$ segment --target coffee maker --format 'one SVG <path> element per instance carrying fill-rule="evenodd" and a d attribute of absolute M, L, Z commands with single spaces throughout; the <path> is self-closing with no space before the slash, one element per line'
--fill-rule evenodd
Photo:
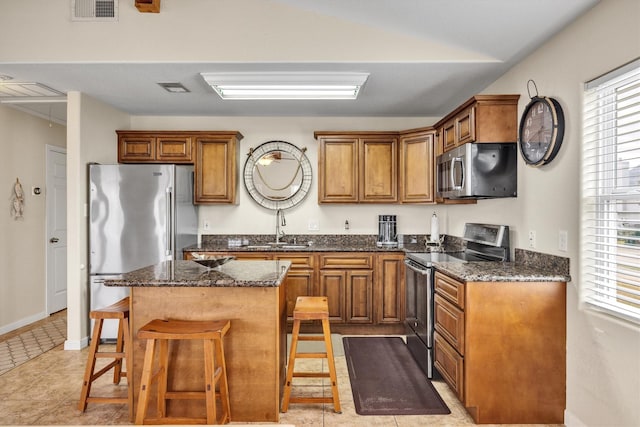
<path fill-rule="evenodd" d="M 396 215 L 379 215 L 378 220 L 378 228 L 379 230 L 377 242 L 377 247 L 398 247 L 397 235 L 396 220 Z"/>

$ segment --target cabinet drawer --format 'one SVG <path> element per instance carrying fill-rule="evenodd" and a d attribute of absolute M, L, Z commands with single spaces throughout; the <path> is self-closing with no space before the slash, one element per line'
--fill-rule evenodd
<path fill-rule="evenodd" d="M 461 355 L 464 355 L 464 312 L 459 309 L 439 295 L 435 295 L 435 307 L 434 311 L 435 321 L 435 330 L 439 332 Z"/>
<path fill-rule="evenodd" d="M 334 254 L 330 255 L 320 255 L 320 269 L 373 269 L 373 255 L 370 254 L 366 255 L 338 254 Z"/>
<path fill-rule="evenodd" d="M 301 254 L 276 254 L 273 259 L 280 260 L 286 260 L 291 261 L 291 270 L 298 269 L 296 270 L 305 269 L 313 269 L 315 264 L 313 255 Z"/>
<path fill-rule="evenodd" d="M 464 404 L 464 360 L 462 356 L 456 352 L 454 348 L 450 346 L 448 342 L 435 332 L 434 341 L 434 364 L 447 383 L 456 394 L 459 400 Z"/>
<path fill-rule="evenodd" d="M 435 278 L 435 291 L 456 305 L 461 309 L 464 309 L 465 303 L 465 291 L 464 293 L 465 284 L 436 271 Z"/>

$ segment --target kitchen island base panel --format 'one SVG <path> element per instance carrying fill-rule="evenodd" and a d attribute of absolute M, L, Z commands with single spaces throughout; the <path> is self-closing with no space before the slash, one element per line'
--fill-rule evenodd
<path fill-rule="evenodd" d="M 279 406 L 285 371 L 284 366 L 286 347 L 286 316 L 284 300 L 284 287 L 131 287 L 131 319 L 132 331 L 136 331 L 153 319 L 209 320 L 230 319 L 231 327 L 225 338 L 225 350 L 232 421 L 241 422 L 277 422 L 279 418 Z M 175 345 L 177 356 L 172 355 L 169 370 L 168 387 L 175 390 L 198 390 L 205 386 L 201 370 L 204 366 L 202 342 L 178 341 Z M 198 416 L 205 413 L 204 402 L 180 400 L 168 402 L 167 413 L 172 417 Z M 133 382 L 135 405 L 138 399 L 146 340 L 138 340 L 133 333 Z M 149 407 L 149 416 L 154 416 L 155 408 Z"/>

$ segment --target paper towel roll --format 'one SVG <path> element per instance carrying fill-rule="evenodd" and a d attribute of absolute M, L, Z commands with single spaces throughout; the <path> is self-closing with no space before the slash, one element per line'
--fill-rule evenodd
<path fill-rule="evenodd" d="M 434 212 L 431 218 L 431 228 L 430 241 L 434 243 L 439 241 L 439 223 L 438 218 L 435 212 Z"/>

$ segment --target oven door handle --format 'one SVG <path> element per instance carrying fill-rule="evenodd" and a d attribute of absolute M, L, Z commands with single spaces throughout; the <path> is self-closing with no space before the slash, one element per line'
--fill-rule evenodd
<path fill-rule="evenodd" d="M 413 271 L 423 275 L 431 275 L 431 269 L 429 268 L 423 269 L 414 263 L 406 259 L 405 258 L 404 262 L 407 267 Z"/>

